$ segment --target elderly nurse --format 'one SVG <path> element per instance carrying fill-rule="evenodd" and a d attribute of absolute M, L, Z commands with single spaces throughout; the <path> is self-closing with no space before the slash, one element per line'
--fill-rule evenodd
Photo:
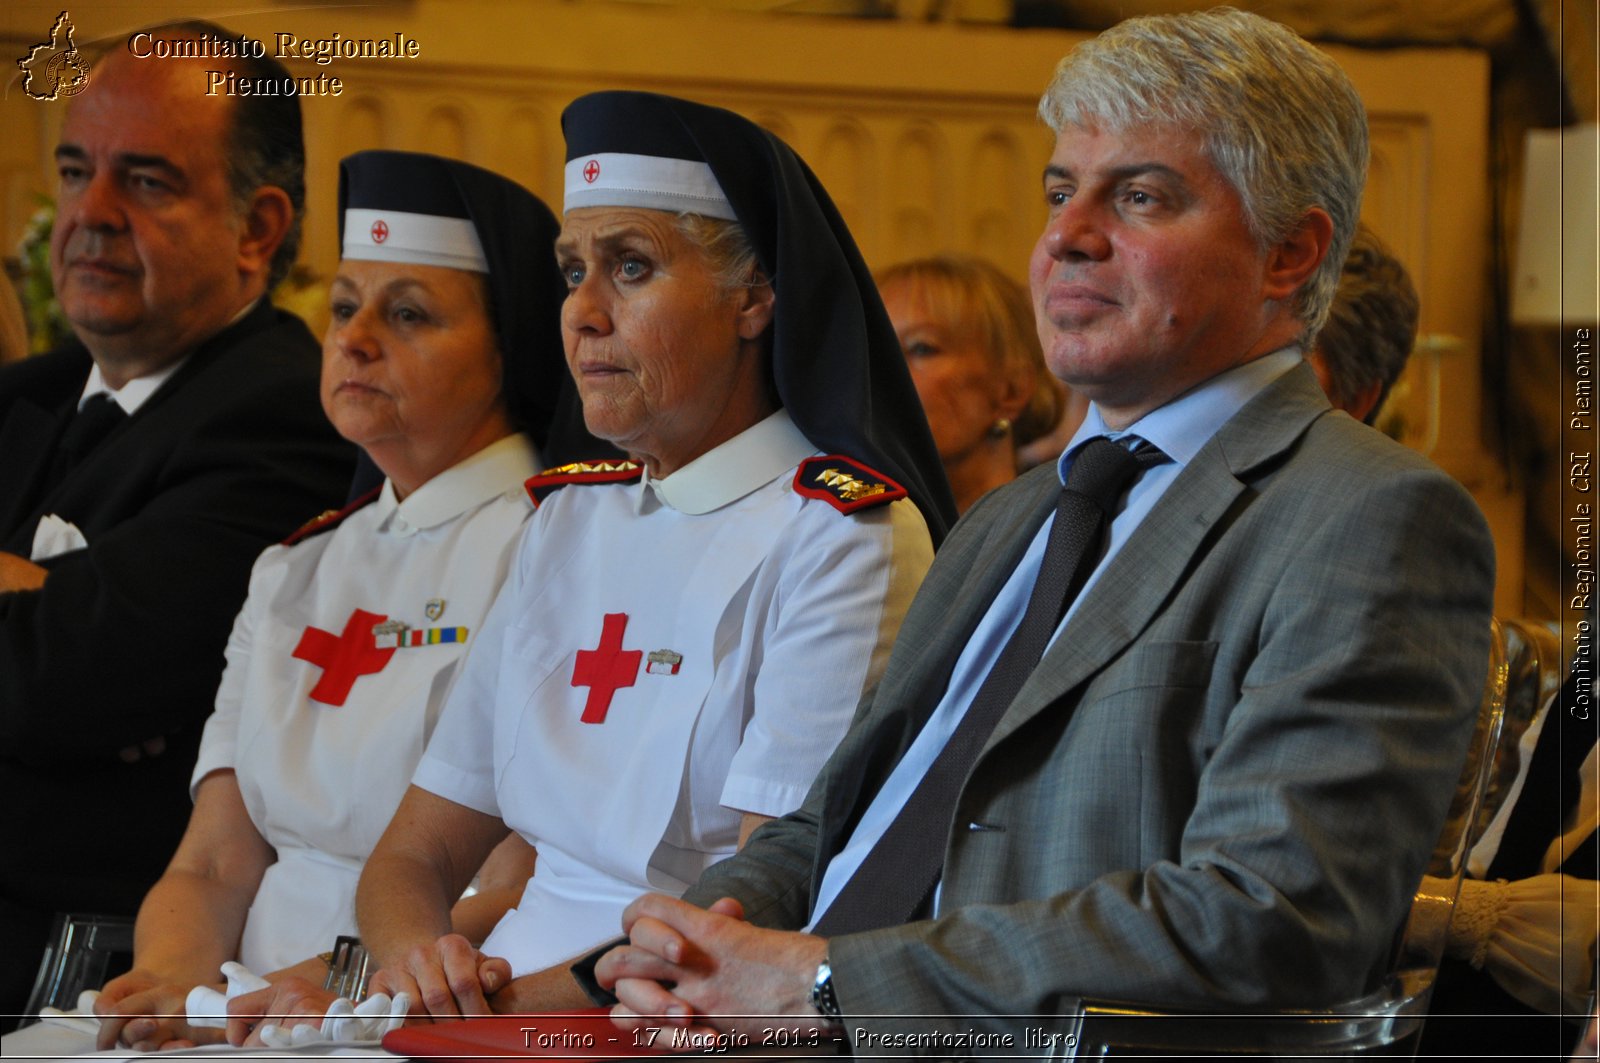
<path fill-rule="evenodd" d="M 102 1048 L 117 1041 L 143 1048 L 207 1035 L 175 1020 L 132 1016 L 181 1012 L 190 986 L 216 981 L 220 963 L 236 957 L 254 971 L 323 976 L 319 955 L 355 928 L 355 892 L 362 866 L 398 804 L 466 652 L 480 639 L 484 617 L 507 571 L 518 535 L 533 512 L 521 484 L 539 468 L 539 447 L 562 454 L 565 443 L 548 435 L 565 379 L 557 318 L 564 287 L 547 254 L 557 223 L 543 204 L 512 181 L 463 163 L 405 152 L 364 152 L 341 164 L 340 204 L 343 256 L 331 290 L 331 319 L 323 349 L 322 399 L 330 421 L 386 474 L 381 487 L 346 510 L 319 520 L 259 558 L 227 649 L 227 665 L 193 776 L 195 806 L 186 836 L 137 916 L 135 970 L 109 983 L 100 999 Z M 473 914 L 486 932 L 522 884 L 532 855 L 519 843 L 525 858 L 509 892 L 461 903 L 451 924 L 470 933 Z M 499 838 L 494 838 L 466 874 L 472 876 Z"/>
<path fill-rule="evenodd" d="M 657 95 L 609 91 L 577 99 L 562 117 L 568 146 L 565 215 L 555 253 L 569 289 L 561 320 L 567 358 L 590 430 L 633 455 L 635 462 L 566 465 L 529 481 L 540 506 L 399 811 L 364 873 L 358 905 L 363 938 L 384 965 L 372 987 L 408 993 L 437 1017 L 488 1011 L 488 989 L 501 1011 L 587 1004 L 563 962 L 617 933 L 622 908 L 644 890 L 679 893 L 709 865 L 731 854 L 759 823 L 796 808 L 879 671 L 953 507 L 894 334 L 849 234 L 814 176 L 784 143 L 730 112 Z M 449 930 L 449 902 L 508 825 L 539 850 L 536 875 L 479 952 Z M 233 1012 L 317 1012 L 319 1004 L 267 990 Z"/>

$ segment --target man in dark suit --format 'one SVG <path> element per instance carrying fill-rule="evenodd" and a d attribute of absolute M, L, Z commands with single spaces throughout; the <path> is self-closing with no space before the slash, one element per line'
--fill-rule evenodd
<path fill-rule="evenodd" d="M 325 421 L 317 399 L 318 346 L 301 321 L 270 306 L 265 293 L 293 262 L 304 195 L 304 151 L 296 98 L 206 96 L 204 71 L 227 61 L 136 58 L 118 50 L 95 65 L 91 82 L 68 110 L 56 156 L 61 184 L 51 253 L 55 290 L 80 342 L 0 371 L 0 799 L 8 857 L 0 867 L 0 923 L 4 928 L 3 1011 L 20 1010 L 54 911 L 133 913 L 171 854 L 188 818 L 188 770 L 222 667 L 222 651 L 258 552 L 343 496 L 354 457 Z M 243 75 L 282 76 L 282 65 L 264 60 L 236 63 Z M 163 37 L 229 36 L 213 26 L 160 30 Z"/>
<path fill-rule="evenodd" d="M 1301 356 L 1326 314 L 1357 216 L 1367 160 L 1364 109 L 1338 66 L 1285 29 L 1253 15 L 1226 11 L 1128 21 L 1072 52 L 1040 104 L 1058 139 L 1043 178 L 1048 217 L 1030 266 L 1033 294 L 1048 365 L 1094 405 L 1057 468 L 1041 468 L 979 501 L 944 544 L 900 633 L 885 675 L 798 812 L 768 824 L 680 900 L 647 895 L 624 916 L 629 941 L 598 958 L 595 980 L 619 997 L 618 1021 L 709 1037 L 771 1025 L 738 1015 L 786 1016 L 847 1030 L 856 1054 L 976 1055 L 1059 1048 L 1077 1000 L 1087 995 L 1224 1010 L 1333 1005 L 1371 988 L 1382 976 L 1457 778 L 1485 674 L 1494 560 L 1486 525 L 1465 492 L 1426 461 L 1331 408 Z"/>

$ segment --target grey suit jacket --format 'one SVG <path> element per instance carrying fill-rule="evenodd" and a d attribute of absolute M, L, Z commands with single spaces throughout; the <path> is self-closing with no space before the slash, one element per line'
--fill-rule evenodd
<path fill-rule="evenodd" d="M 1305 365 L 1274 382 L 1231 419 L 1190 463 L 1104 572 L 1005 715 L 966 782 L 946 848 L 940 918 L 831 940 L 835 988 L 851 1028 L 924 1034 L 942 1020 L 892 1016 L 950 1014 L 949 1030 L 1018 1030 L 1017 1014 L 1064 1014 L 1084 995 L 1214 1008 L 1327 1005 L 1359 994 L 1383 973 L 1458 775 L 1486 670 L 1494 548 L 1470 496 L 1431 464 L 1329 407 Z M 992 493 L 975 506 L 943 546 L 900 632 L 886 672 L 800 810 L 761 829 L 740 854 L 707 872 L 688 899 L 738 896 L 753 922 L 792 929 L 807 924 L 818 878 L 938 700 L 961 648 L 1053 505 L 1060 485 L 1052 465 Z"/>

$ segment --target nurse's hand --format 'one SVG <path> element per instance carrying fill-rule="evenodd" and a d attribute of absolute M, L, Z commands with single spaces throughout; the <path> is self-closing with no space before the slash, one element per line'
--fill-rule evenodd
<path fill-rule="evenodd" d="M 228 999 L 226 1036 L 229 1044 L 238 1047 L 264 1047 L 259 1031 L 262 1025 L 274 1024 L 286 1030 L 302 1025 L 320 1026 L 329 1006 L 338 998 L 337 994 L 300 977 L 290 977 L 265 988 Z"/>
<path fill-rule="evenodd" d="M 487 1015 L 493 1013 L 487 998 L 512 981 L 510 963 L 503 958 L 486 956 L 460 934 L 448 934 L 431 943 L 414 946 L 405 953 L 399 963 L 379 970 L 370 981 L 370 993 L 388 993 L 392 997 L 401 992 L 409 993 L 412 1003 L 411 1017 L 451 1020 L 470 1015 Z"/>
<path fill-rule="evenodd" d="M 151 1051 L 189 1047 L 199 1043 L 215 1043 L 221 1040 L 221 1031 L 190 1027 L 184 1020 L 185 1004 L 190 987 L 171 984 L 151 971 L 137 969 L 108 982 L 95 1003 L 94 1010 L 100 1021 L 96 1048 L 102 1051 L 123 1045 L 136 1051 Z"/>

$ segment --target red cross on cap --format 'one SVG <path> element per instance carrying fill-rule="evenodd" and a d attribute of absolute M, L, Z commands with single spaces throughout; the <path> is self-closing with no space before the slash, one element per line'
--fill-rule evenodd
<path fill-rule="evenodd" d="M 600 166 L 597 160 L 591 159 L 585 165 L 582 171 L 585 181 L 592 184 L 596 181 L 600 173 Z"/>
<path fill-rule="evenodd" d="M 383 243 L 386 239 L 389 233 L 389 228 L 384 220 L 380 219 L 372 224 L 370 232 L 372 240 L 376 243 Z"/>

